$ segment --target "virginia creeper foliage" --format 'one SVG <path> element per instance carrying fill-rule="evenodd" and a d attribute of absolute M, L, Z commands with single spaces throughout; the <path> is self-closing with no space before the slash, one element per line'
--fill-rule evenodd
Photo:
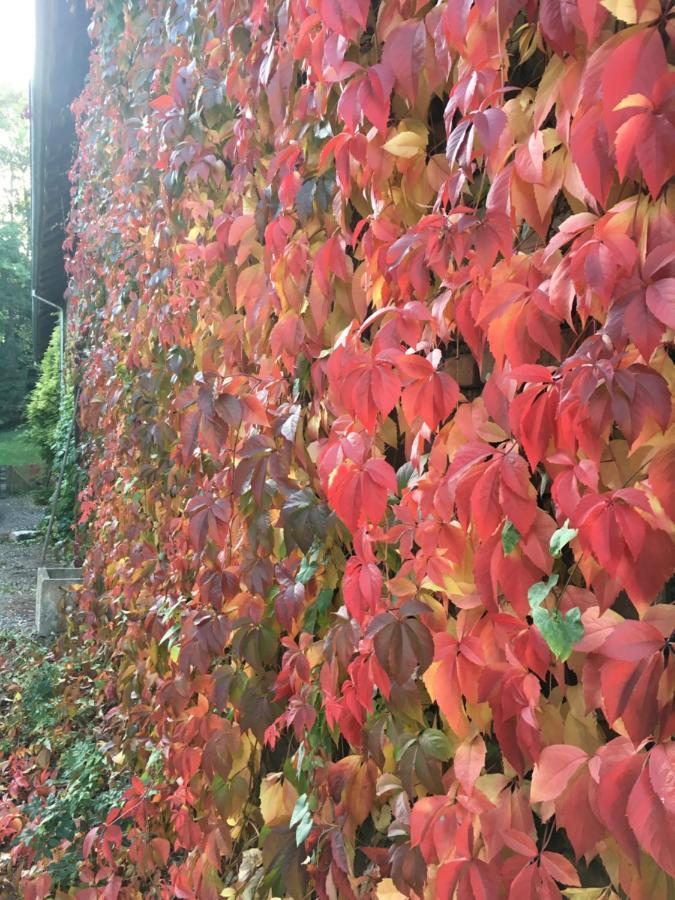
<path fill-rule="evenodd" d="M 105 674 L 101 698 L 133 777 L 124 805 L 86 837 L 82 896 L 216 898 L 249 889 L 295 897 L 527 898 L 672 897 L 675 856 L 673 608 L 666 588 L 674 567 L 675 465 L 671 397 L 675 375 L 668 351 L 675 326 L 675 77 L 668 61 L 674 19 L 660 0 L 267 0 L 92 0 L 94 53 L 88 86 L 78 105 L 80 143 L 70 227 L 72 302 L 82 363 L 81 421 L 90 441 L 89 484 L 81 504 L 93 536 L 82 603 L 86 635 L 114 647 L 115 670 Z"/>

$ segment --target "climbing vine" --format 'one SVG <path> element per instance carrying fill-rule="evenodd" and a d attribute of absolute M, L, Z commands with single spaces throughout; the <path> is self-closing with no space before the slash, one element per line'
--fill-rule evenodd
<path fill-rule="evenodd" d="M 670 9 L 656 0 L 497 0 L 268 0 L 93 0 L 92 69 L 78 110 L 80 142 L 70 228 L 72 309 L 81 361 L 81 425 L 89 437 L 89 481 L 80 505 L 91 539 L 80 609 L 84 636 L 111 647 L 114 666 L 102 674 L 101 700 L 132 778 L 123 800 L 85 836 L 81 896 L 217 898 L 222 896 L 417 897 L 667 897 L 673 892 L 673 609 L 667 587 L 674 565 L 673 367 L 668 352 L 675 324 L 673 188 L 675 128 Z"/>

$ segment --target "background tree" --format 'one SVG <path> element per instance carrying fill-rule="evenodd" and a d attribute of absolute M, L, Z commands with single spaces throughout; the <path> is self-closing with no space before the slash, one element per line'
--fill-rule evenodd
<path fill-rule="evenodd" d="M 30 162 L 28 121 L 25 114 L 26 101 L 23 95 L 12 89 L 0 87 L 0 382 L 3 387 L 0 397 L 0 427 L 16 424 L 22 417 L 25 399 L 34 379 L 34 369 L 31 356 L 30 257 L 30 199 L 29 180 Z"/>
<path fill-rule="evenodd" d="M 55 435 L 59 419 L 60 377 L 60 328 L 56 327 L 53 332 L 47 349 L 40 363 L 39 376 L 26 406 L 26 414 L 29 434 L 37 447 L 48 472 L 51 471 L 54 460 L 54 447 Z"/>

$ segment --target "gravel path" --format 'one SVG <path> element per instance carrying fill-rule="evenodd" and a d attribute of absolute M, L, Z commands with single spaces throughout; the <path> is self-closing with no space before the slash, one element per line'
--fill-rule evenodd
<path fill-rule="evenodd" d="M 0 628 L 29 634 L 34 630 L 35 616 L 35 600 L 36 572 L 41 546 L 40 541 L 14 543 L 8 541 L 7 536 L 10 531 L 19 530 L 30 530 L 37 527 L 44 515 L 44 508 L 36 506 L 28 495 L 0 499 Z"/>

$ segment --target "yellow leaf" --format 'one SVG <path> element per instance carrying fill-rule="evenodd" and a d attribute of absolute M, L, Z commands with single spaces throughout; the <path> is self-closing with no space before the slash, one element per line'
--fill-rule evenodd
<path fill-rule="evenodd" d="M 247 732 L 243 732 L 237 736 L 238 740 L 233 753 L 232 766 L 232 771 L 236 772 L 244 770 L 247 765 L 256 744 L 255 739 Z"/>
<path fill-rule="evenodd" d="M 537 50 L 540 42 L 537 28 L 533 22 L 521 27 L 523 28 L 519 37 L 519 58 L 522 64 L 533 56 Z"/>
<path fill-rule="evenodd" d="M 426 137 L 411 131 L 404 131 L 387 141 L 384 145 L 384 149 L 393 155 L 399 157 L 409 159 L 424 151 L 427 141 Z"/>
<path fill-rule="evenodd" d="M 374 808 L 371 811 L 371 816 L 375 829 L 380 832 L 386 832 L 391 822 L 392 817 L 391 810 L 388 804 L 384 804 L 380 809 Z"/>
<path fill-rule="evenodd" d="M 601 0 L 601 5 L 607 9 L 620 21 L 629 24 L 635 24 L 641 21 L 650 21 L 659 16 L 661 11 L 658 0 L 649 0 L 646 4 L 640 3 L 640 13 L 634 0 Z"/>
<path fill-rule="evenodd" d="M 475 786 L 493 803 L 496 805 L 500 794 L 504 789 L 507 783 L 507 779 L 503 774 L 497 773 L 491 774 L 486 773 L 479 775 Z"/>
<path fill-rule="evenodd" d="M 392 419 L 386 418 L 382 423 L 379 431 L 379 435 L 387 445 L 394 447 L 397 445 L 398 438 L 398 434 L 396 429 L 396 425 Z"/>
<path fill-rule="evenodd" d="M 563 895 L 570 900 L 606 900 L 610 897 L 617 896 L 612 892 L 607 894 L 607 888 L 603 887 L 594 887 L 590 888 L 568 888 L 564 890 Z"/>
<path fill-rule="evenodd" d="M 563 737 L 561 743 L 572 744 L 580 747 L 592 756 L 602 742 L 594 715 L 586 713 L 585 702 L 581 685 L 568 688 L 567 697 L 569 712 L 565 719 Z"/>
<path fill-rule="evenodd" d="M 532 131 L 533 103 L 536 95 L 533 90 L 526 88 L 504 104 L 504 112 L 507 117 L 509 129 L 515 143 L 525 143 Z M 536 96 L 540 96 L 538 90 Z"/>
<path fill-rule="evenodd" d="M 260 807 L 265 825 L 273 826 L 290 820 L 298 795 L 292 784 L 279 773 L 271 773 L 263 779 L 260 789 Z"/>
<path fill-rule="evenodd" d="M 472 724 L 479 730 L 484 732 L 488 731 L 492 722 L 492 711 L 489 702 L 473 703 L 465 701 L 467 714 Z"/>
<path fill-rule="evenodd" d="M 629 24 L 633 24 L 637 22 L 637 10 L 634 0 L 601 0 L 601 5 L 607 9 L 619 20 Z"/>
<path fill-rule="evenodd" d="M 37 755 L 36 760 L 37 765 L 42 769 L 47 768 L 50 762 L 51 754 L 48 748 L 43 747 Z"/>
<path fill-rule="evenodd" d="M 324 645 L 323 641 L 316 641 L 308 649 L 306 655 L 311 668 L 313 668 L 321 663 L 324 657 Z"/>
<path fill-rule="evenodd" d="M 638 93 L 632 93 L 623 98 L 613 109 L 615 111 L 631 108 L 641 107 L 648 108 L 652 108 L 653 104 L 644 94 Z"/>
<path fill-rule="evenodd" d="M 376 891 L 376 896 L 385 900 L 397 900 L 397 898 L 405 898 L 405 896 L 396 889 L 392 880 L 388 878 L 379 882 Z"/>
<path fill-rule="evenodd" d="M 353 821 L 361 825 L 370 814 L 373 807 L 375 796 L 375 785 L 377 768 L 371 759 L 357 767 L 352 778 L 347 782 L 343 794 L 345 804 Z"/>
<path fill-rule="evenodd" d="M 417 594 L 418 589 L 415 583 L 406 577 L 396 576 L 387 581 L 387 587 L 391 594 L 398 599 L 410 599 Z"/>

